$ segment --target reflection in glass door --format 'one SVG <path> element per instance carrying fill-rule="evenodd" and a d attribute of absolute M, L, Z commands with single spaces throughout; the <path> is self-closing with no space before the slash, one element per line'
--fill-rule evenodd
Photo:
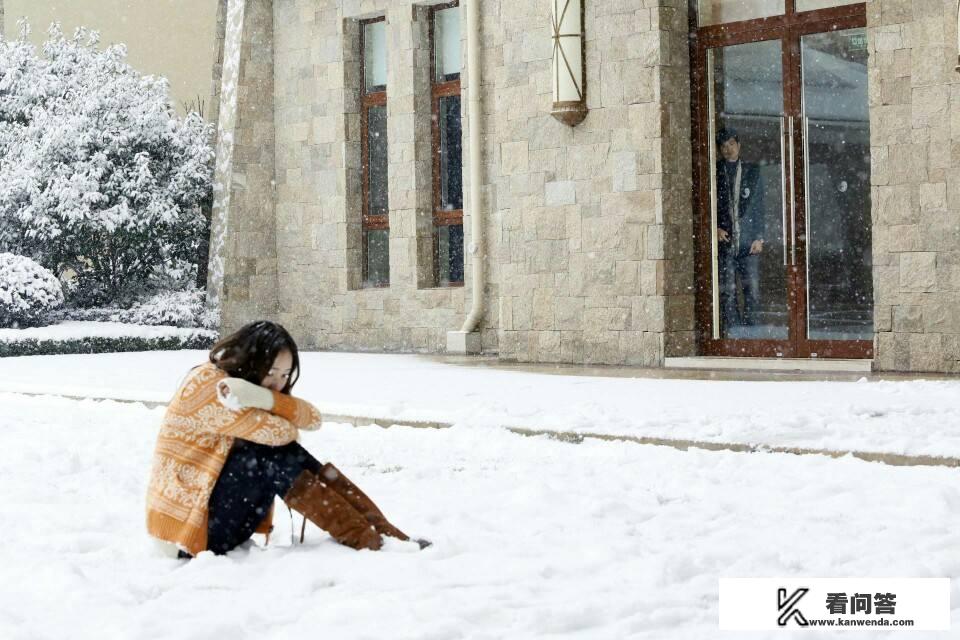
<path fill-rule="evenodd" d="M 867 97 L 867 51 L 865 29 L 858 28 L 802 36 L 800 40 L 802 63 L 802 108 L 804 145 L 806 244 L 806 329 L 808 340 L 873 340 L 873 313 L 870 202 L 870 148 Z"/>
<path fill-rule="evenodd" d="M 711 145 L 710 178 L 711 249 L 713 338 L 757 340 L 787 340 L 789 325 L 787 297 L 785 222 L 785 159 L 783 102 L 782 49 L 779 39 L 714 48 L 707 51 L 708 101 Z"/>

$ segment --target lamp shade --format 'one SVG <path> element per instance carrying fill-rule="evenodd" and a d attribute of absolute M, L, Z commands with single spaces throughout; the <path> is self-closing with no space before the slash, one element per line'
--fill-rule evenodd
<path fill-rule="evenodd" d="M 553 88 L 553 102 L 552 115 L 562 122 L 571 126 L 578 124 L 586 117 L 586 88 L 584 62 L 584 13 L 583 0 L 550 0 L 552 8 L 551 17 L 551 24 L 553 47 L 552 72 Z"/>

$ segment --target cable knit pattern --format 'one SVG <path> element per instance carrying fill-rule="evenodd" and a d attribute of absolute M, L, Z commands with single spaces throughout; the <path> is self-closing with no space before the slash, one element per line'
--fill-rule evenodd
<path fill-rule="evenodd" d="M 298 429 L 313 430 L 321 427 L 321 415 L 317 409 L 303 400 L 274 392 L 274 407 L 271 412 L 250 408 L 234 411 L 221 404 L 216 393 L 217 382 L 227 377 L 226 373 L 209 363 L 192 369 L 168 407 L 161 426 L 155 450 L 153 466 L 147 493 L 147 530 L 154 537 L 176 544 L 193 555 L 206 548 L 208 506 L 209 498 L 236 437 L 271 446 L 281 446 L 297 439 Z M 268 533 L 272 521 L 272 511 L 257 530 Z"/>

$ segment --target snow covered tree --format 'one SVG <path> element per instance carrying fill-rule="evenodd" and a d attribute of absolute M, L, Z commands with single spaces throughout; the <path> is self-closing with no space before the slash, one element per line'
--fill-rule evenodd
<path fill-rule="evenodd" d="M 15 327 L 24 327 L 40 324 L 48 313 L 63 304 L 64 298 L 60 282 L 51 272 L 29 258 L 8 253 L 0 253 L 0 328 Z"/>
<path fill-rule="evenodd" d="M 58 25 L 53 25 L 40 52 L 26 39 L 26 27 L 19 40 L 0 42 L 0 250 L 30 256 L 57 274 L 72 271 L 77 275 L 69 294 L 79 304 L 123 303 L 147 292 L 151 280 L 168 265 L 197 264 L 197 250 L 208 228 L 199 206 L 211 197 L 213 151 L 211 146 L 212 130 L 195 112 L 178 119 L 169 100 L 166 79 L 142 75 L 127 64 L 125 47 L 118 44 L 99 50 L 97 33 L 79 29 L 72 38 L 65 38 Z"/>

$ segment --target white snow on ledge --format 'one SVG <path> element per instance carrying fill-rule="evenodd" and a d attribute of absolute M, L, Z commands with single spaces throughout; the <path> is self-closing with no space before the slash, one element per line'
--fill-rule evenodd
<path fill-rule="evenodd" d="M 18 342 L 24 340 L 53 341 L 90 338 L 152 338 L 189 337 L 197 335 L 216 337 L 216 332 L 207 329 L 185 328 L 170 326 L 153 326 L 128 324 L 116 322 L 76 321 L 67 321 L 54 325 L 21 329 L 0 329 L 0 342 Z"/>

